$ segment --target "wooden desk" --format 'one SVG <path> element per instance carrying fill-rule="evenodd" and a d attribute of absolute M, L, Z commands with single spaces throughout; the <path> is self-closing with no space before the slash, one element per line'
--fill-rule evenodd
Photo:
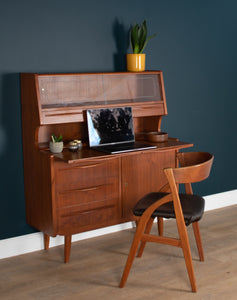
<path fill-rule="evenodd" d="M 137 139 L 142 139 L 145 131 L 160 131 L 161 119 L 167 112 L 162 72 L 158 71 L 133 73 L 53 74 L 21 74 L 23 144 L 24 162 L 25 195 L 27 223 L 44 233 L 46 250 L 49 246 L 49 236 L 65 235 L 65 262 L 69 262 L 71 243 L 71 235 L 82 232 L 133 220 L 132 209 L 136 202 L 145 194 L 151 191 L 158 191 L 166 182 L 163 172 L 163 168 L 176 166 L 176 152 L 183 148 L 192 147 L 191 143 L 186 143 L 173 139 L 158 144 L 156 149 L 109 155 L 88 148 L 88 139 L 86 127 L 85 111 L 89 108 L 102 107 L 132 106 L 135 132 Z M 83 140 L 83 149 L 76 152 L 70 152 L 66 147 L 61 154 L 51 154 L 48 148 L 48 143 L 52 133 L 63 135 L 65 144 L 74 138 Z"/>

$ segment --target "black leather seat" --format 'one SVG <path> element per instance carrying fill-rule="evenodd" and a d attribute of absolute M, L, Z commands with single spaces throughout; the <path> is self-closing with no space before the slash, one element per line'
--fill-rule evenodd
<path fill-rule="evenodd" d="M 180 193 L 179 195 L 184 217 L 185 223 L 187 227 L 191 223 L 199 221 L 203 216 L 205 204 L 205 200 L 201 196 L 189 194 L 184 194 Z M 133 212 L 135 216 L 141 216 L 148 207 L 168 194 L 166 193 L 153 192 L 153 193 L 148 194 L 141 198 L 134 208 Z M 175 214 L 174 209 L 173 202 L 169 202 L 162 205 L 155 210 L 152 215 L 153 218 L 158 217 L 171 218 L 175 218 Z"/>

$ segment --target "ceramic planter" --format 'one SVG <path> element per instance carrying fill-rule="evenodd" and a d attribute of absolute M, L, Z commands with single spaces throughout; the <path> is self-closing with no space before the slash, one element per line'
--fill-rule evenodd
<path fill-rule="evenodd" d="M 145 71 L 145 54 L 128 54 L 126 55 L 127 59 L 127 71 L 134 72 L 138 72 Z"/>
<path fill-rule="evenodd" d="M 54 142 L 50 141 L 49 146 L 51 152 L 54 153 L 58 153 L 62 152 L 63 148 L 63 141 L 59 142 Z"/>

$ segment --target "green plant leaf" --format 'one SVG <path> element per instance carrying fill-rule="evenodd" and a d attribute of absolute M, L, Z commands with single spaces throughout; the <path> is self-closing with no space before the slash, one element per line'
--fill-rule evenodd
<path fill-rule="evenodd" d="M 58 138 L 58 142 L 61 142 L 63 138 L 61 133 L 60 136 Z"/>
<path fill-rule="evenodd" d="M 146 46 L 149 40 L 156 36 L 158 34 L 153 34 L 152 36 L 148 37 L 143 46 L 140 52 L 141 54 L 144 50 L 144 49 Z"/>
<path fill-rule="evenodd" d="M 149 40 L 155 36 L 157 35 L 155 34 L 147 38 L 147 26 L 146 21 L 145 19 L 141 25 L 137 24 L 136 24 L 133 26 L 132 26 L 130 34 L 130 41 L 132 50 L 134 54 L 139 54 L 143 52 Z"/>
<path fill-rule="evenodd" d="M 131 32 L 131 46 L 134 53 L 134 49 L 137 47 L 138 43 L 138 30 L 139 26 L 140 25 L 136 24 L 132 27 Z"/>
<path fill-rule="evenodd" d="M 52 133 L 51 138 L 54 143 L 57 142 L 61 142 L 63 138 L 61 133 L 59 137 L 57 137 L 54 133 L 53 135 Z"/>
<path fill-rule="evenodd" d="M 139 45 L 138 44 L 136 45 L 135 46 L 133 50 L 134 55 L 135 54 L 139 54 Z"/>
<path fill-rule="evenodd" d="M 142 49 L 144 48 L 144 44 L 146 40 L 147 36 L 147 30 L 146 21 L 145 19 L 141 26 L 141 32 L 139 46 L 139 53 L 142 53 Z"/>

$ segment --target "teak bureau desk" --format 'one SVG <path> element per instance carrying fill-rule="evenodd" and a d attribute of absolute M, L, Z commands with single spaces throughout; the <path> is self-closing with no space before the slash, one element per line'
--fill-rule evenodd
<path fill-rule="evenodd" d="M 149 71 L 138 73 L 123 72 L 119 73 L 42 74 L 21 73 L 22 116 L 24 168 L 25 196 L 27 223 L 44 233 L 45 250 L 49 248 L 49 236 L 65 235 L 65 263 L 70 259 L 71 238 L 73 234 L 133 220 L 132 209 L 136 202 L 145 194 L 151 191 L 158 191 L 166 182 L 163 172 L 163 168 L 176 166 L 176 151 L 193 145 L 169 138 L 167 142 L 157 143 L 157 149 L 110 155 L 89 149 L 85 112 L 89 108 L 131 106 L 133 111 L 135 135 L 137 139 L 143 139 L 145 132 L 160 130 L 162 116 L 167 114 L 166 102 L 162 71 Z M 62 133 L 65 145 L 71 140 L 80 138 L 83 142 L 83 149 L 76 152 L 71 152 L 65 147 L 61 154 L 52 154 L 47 147 L 52 133 L 58 135 Z"/>

